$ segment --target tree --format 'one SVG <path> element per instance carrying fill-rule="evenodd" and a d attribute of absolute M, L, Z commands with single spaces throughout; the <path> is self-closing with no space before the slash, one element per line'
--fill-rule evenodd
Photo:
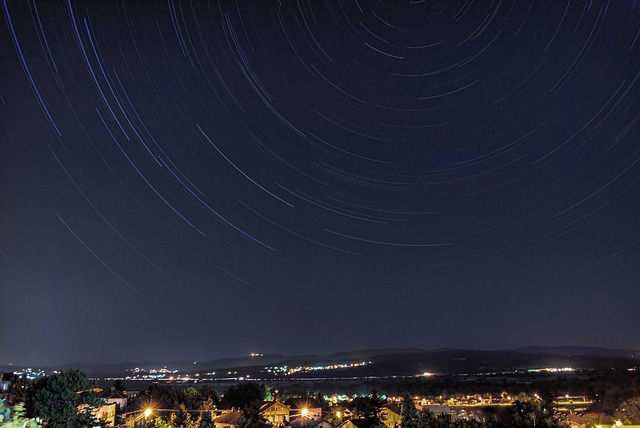
<path fill-rule="evenodd" d="M 33 383 L 25 378 L 27 377 L 19 378 L 18 376 L 14 375 L 8 392 L 7 397 L 9 403 L 20 403 L 18 402 L 27 403 L 29 405 L 28 401 L 28 397 L 32 394 L 33 390 Z M 30 408 L 27 407 L 27 412 L 30 413 Z"/>
<path fill-rule="evenodd" d="M 238 420 L 236 424 L 236 428 L 251 428 L 257 421 L 252 415 L 248 414 L 243 411 L 242 415 L 241 416 Z"/>
<path fill-rule="evenodd" d="M 233 407 L 240 409 L 244 409 L 252 406 L 264 400 L 266 393 L 266 389 L 265 385 L 261 385 L 254 382 L 243 382 L 228 388 L 224 395 L 224 400 L 228 402 Z"/>
<path fill-rule="evenodd" d="M 0 399 L 0 427 L 5 428 L 36 428 L 41 426 L 35 421 L 25 417 L 25 413 L 24 403 L 18 403 L 11 407 L 7 405 L 4 399 Z"/>
<path fill-rule="evenodd" d="M 417 416 L 418 414 L 416 409 L 415 404 L 411 395 L 406 393 L 401 404 L 401 428 L 417 428 Z"/>
<path fill-rule="evenodd" d="M 635 397 L 621 403 L 617 410 L 615 414 L 617 418 L 625 424 L 640 424 L 640 397 Z"/>
<path fill-rule="evenodd" d="M 378 427 L 383 425 L 384 416 L 382 409 L 385 402 L 375 389 L 367 396 L 355 398 L 352 403 L 354 411 L 357 417 L 365 421 L 366 427 Z"/>
<path fill-rule="evenodd" d="M 211 410 L 213 410 L 213 406 L 217 405 L 220 400 L 218 395 L 215 389 L 208 385 L 203 385 L 198 388 L 198 398 L 201 402 L 200 405 L 202 406 L 205 402 L 210 402 L 211 406 Z"/>
<path fill-rule="evenodd" d="M 329 401 L 325 399 L 324 394 L 321 392 L 317 392 L 315 396 L 314 395 L 314 400 L 318 402 L 320 404 L 321 408 L 321 412 L 324 417 L 328 416 L 331 412 Z"/>
<path fill-rule="evenodd" d="M 522 394 L 515 398 L 512 406 L 504 410 L 499 419 L 499 425 L 508 427 L 521 428 L 534 427 L 561 428 L 565 426 L 555 414 L 552 405 L 550 401 L 537 398 L 532 398 Z"/>
<path fill-rule="evenodd" d="M 206 399 L 201 406 L 201 414 L 200 423 L 198 428 L 215 428 L 215 423 L 213 422 L 215 417 L 214 410 L 214 403 L 212 399 Z"/>
<path fill-rule="evenodd" d="M 254 425 L 255 423 L 263 420 L 259 412 L 260 406 L 267 394 L 267 389 L 265 385 L 258 384 L 254 382 L 244 382 L 230 387 L 225 393 L 223 399 L 231 406 L 242 410 L 242 416 L 236 424 L 238 428 L 248 428 Z"/>
<path fill-rule="evenodd" d="M 93 411 L 101 405 L 101 401 L 92 389 L 93 385 L 82 372 L 73 369 L 40 379 L 34 386 L 34 390 L 31 399 L 34 415 L 44 420 L 47 427 L 56 428 L 83 428 L 91 425 L 94 421 Z"/>
<path fill-rule="evenodd" d="M 260 413 L 260 401 L 252 401 L 249 405 L 244 407 L 242 410 L 242 416 L 238 421 L 236 425 L 239 428 L 250 428 L 258 422 L 264 422 L 264 419 Z"/>
<path fill-rule="evenodd" d="M 164 421 L 161 417 L 155 417 L 157 418 L 146 421 L 138 421 L 133 424 L 132 428 L 175 428 L 174 425 Z"/>
<path fill-rule="evenodd" d="M 175 414 L 175 418 L 173 423 L 176 427 L 183 428 L 192 428 L 192 421 L 191 414 L 187 410 L 185 405 L 181 403 L 178 408 L 178 410 Z"/>
<path fill-rule="evenodd" d="M 437 416 L 429 410 L 425 408 L 417 414 L 416 422 L 417 428 L 449 428 L 449 422 L 442 418 Z"/>
<path fill-rule="evenodd" d="M 126 390 L 126 388 L 122 380 L 118 379 L 116 379 L 113 385 L 114 389 L 121 392 L 125 392 Z"/>

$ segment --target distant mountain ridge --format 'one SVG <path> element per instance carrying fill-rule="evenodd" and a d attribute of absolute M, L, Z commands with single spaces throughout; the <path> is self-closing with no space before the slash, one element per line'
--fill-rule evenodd
<path fill-rule="evenodd" d="M 588 355 L 595 356 L 623 357 L 628 356 L 638 356 L 640 352 L 639 350 L 625 349 L 613 349 L 594 347 L 572 346 L 528 346 L 525 347 L 514 349 L 514 351 L 519 352 L 536 354 L 561 354 L 577 356 L 584 356 Z"/>
<path fill-rule="evenodd" d="M 397 348 L 366 349 L 332 353 L 327 355 L 309 355 L 289 356 L 278 354 L 269 354 L 217 359 L 208 361 L 182 361 L 104 364 L 94 364 L 76 363 L 46 368 L 46 370 L 62 370 L 70 368 L 77 368 L 89 374 L 126 373 L 133 368 L 156 369 L 163 367 L 185 373 L 200 371 L 219 371 L 232 369 L 251 368 L 258 371 L 266 366 L 322 366 L 347 363 L 368 362 L 369 369 L 357 368 L 359 373 L 370 372 L 382 375 L 406 375 L 419 373 L 423 371 L 462 372 L 473 370 L 487 370 L 528 367 L 548 363 L 556 366 L 562 364 L 578 366 L 582 364 L 586 367 L 616 364 L 629 364 L 640 361 L 640 350 L 574 346 L 529 346 L 508 350 L 477 350 L 446 348 L 428 350 L 414 347 Z M 15 370 L 17 366 L 1 368 L 7 371 Z"/>

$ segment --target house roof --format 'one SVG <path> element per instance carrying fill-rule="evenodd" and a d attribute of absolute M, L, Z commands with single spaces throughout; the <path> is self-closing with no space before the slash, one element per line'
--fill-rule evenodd
<path fill-rule="evenodd" d="M 440 414 L 448 414 L 453 413 L 453 411 L 450 406 L 446 405 L 426 405 L 428 406 L 423 406 L 423 410 L 427 410 L 437 415 Z"/>
<path fill-rule="evenodd" d="M 300 418 L 292 421 L 291 420 L 290 426 L 293 428 L 312 428 L 323 422 L 325 422 L 321 419 L 304 419 Z"/>
<path fill-rule="evenodd" d="M 399 406 L 395 404 L 387 404 L 383 406 L 383 409 L 385 409 L 398 415 L 402 414 L 401 413 L 401 411 L 400 406 Z"/>
<path fill-rule="evenodd" d="M 369 421 L 368 421 L 364 419 L 352 419 L 342 423 L 337 427 L 339 428 L 343 428 L 350 423 L 354 425 L 357 428 L 369 428 Z"/>
<path fill-rule="evenodd" d="M 586 424 L 590 422 L 597 422 L 600 424 L 613 424 L 614 418 L 604 413 L 596 412 L 589 412 L 582 415 L 576 414 L 570 414 L 565 417 L 566 420 L 575 422 L 579 424 Z M 628 427 L 625 424 L 624 428 Z"/>
<path fill-rule="evenodd" d="M 231 411 L 226 413 L 225 413 L 220 416 L 213 421 L 216 423 L 225 424 L 236 425 L 236 424 L 242 415 L 241 412 L 237 411 Z"/>
<path fill-rule="evenodd" d="M 119 391 L 112 387 L 112 388 L 104 390 L 98 393 L 98 398 L 107 399 L 126 399 L 127 397 L 126 393 Z"/>
<path fill-rule="evenodd" d="M 287 409 L 291 408 L 287 405 L 281 402 L 276 400 L 277 401 L 268 401 L 263 403 L 260 408 L 260 412 L 264 412 L 266 411 L 271 407 L 275 405 L 279 405 Z"/>

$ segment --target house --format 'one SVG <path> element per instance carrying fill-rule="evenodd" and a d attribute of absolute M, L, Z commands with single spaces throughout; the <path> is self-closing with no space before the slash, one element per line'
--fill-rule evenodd
<path fill-rule="evenodd" d="M 448 421 L 454 421 L 457 419 L 455 411 L 451 409 L 448 405 L 425 405 L 422 410 L 427 410 L 431 412 L 436 416 Z"/>
<path fill-rule="evenodd" d="M 322 419 L 322 405 L 314 399 L 310 398 L 291 398 L 285 402 L 290 407 L 290 415 L 291 421 L 298 418 L 311 419 Z"/>
<path fill-rule="evenodd" d="M 235 428 L 238 421 L 242 415 L 240 411 L 228 411 L 215 419 L 214 421 L 216 428 Z"/>
<path fill-rule="evenodd" d="M 103 399 L 108 404 L 115 403 L 121 411 L 126 406 L 128 397 L 126 393 L 115 389 L 115 387 L 111 387 L 110 389 L 102 390 L 98 391 L 98 398 Z"/>
<path fill-rule="evenodd" d="M 326 421 L 319 419 L 312 419 L 298 418 L 290 422 L 290 428 L 333 428 L 333 425 Z"/>
<path fill-rule="evenodd" d="M 257 422 L 256 422 L 250 427 L 253 428 L 274 428 L 274 426 L 268 423 L 267 423 L 259 421 Z"/>
<path fill-rule="evenodd" d="M 382 407 L 383 422 L 385 426 L 389 428 L 393 428 L 397 426 L 399 427 L 401 422 L 401 414 L 400 407 L 395 404 L 387 404 Z"/>
<path fill-rule="evenodd" d="M 279 401 L 269 401 L 271 402 L 266 402 L 261 406 L 259 411 L 261 416 L 272 424 L 276 426 L 280 426 L 285 425 L 289 422 L 290 418 L 291 411 L 290 407 L 284 404 Z"/>
<path fill-rule="evenodd" d="M 92 408 L 91 412 L 93 417 L 98 423 L 97 427 L 111 427 L 115 426 L 116 403 L 112 403 L 110 404 L 104 404 L 98 408 Z M 84 404 L 80 404 L 77 409 L 78 412 L 86 411 L 88 406 L 89 405 Z"/>
<path fill-rule="evenodd" d="M 566 423 L 572 428 L 583 428 L 596 426 L 605 427 L 610 427 L 615 426 L 615 421 L 613 417 L 600 412 L 589 412 L 584 414 L 569 414 L 564 417 Z M 624 425 L 624 428 L 628 428 L 628 425 Z"/>
<path fill-rule="evenodd" d="M 363 419 L 352 419 L 341 423 L 335 428 L 370 428 L 370 422 Z"/>
<path fill-rule="evenodd" d="M 115 426 L 115 422 L 116 408 L 117 407 L 116 403 L 106 403 L 94 411 L 94 416 L 101 421 L 101 426 L 107 427 L 111 427 Z"/>

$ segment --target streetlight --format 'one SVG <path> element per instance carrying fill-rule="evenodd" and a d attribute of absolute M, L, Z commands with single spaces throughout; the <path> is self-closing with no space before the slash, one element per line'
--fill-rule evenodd
<path fill-rule="evenodd" d="M 147 407 L 143 410 L 141 409 L 136 411 L 128 412 L 122 414 L 121 417 L 125 419 L 132 416 L 132 415 L 136 415 L 130 422 L 134 423 L 139 421 L 144 418 L 145 422 L 151 416 L 152 416 L 154 409 L 151 407 Z"/>

